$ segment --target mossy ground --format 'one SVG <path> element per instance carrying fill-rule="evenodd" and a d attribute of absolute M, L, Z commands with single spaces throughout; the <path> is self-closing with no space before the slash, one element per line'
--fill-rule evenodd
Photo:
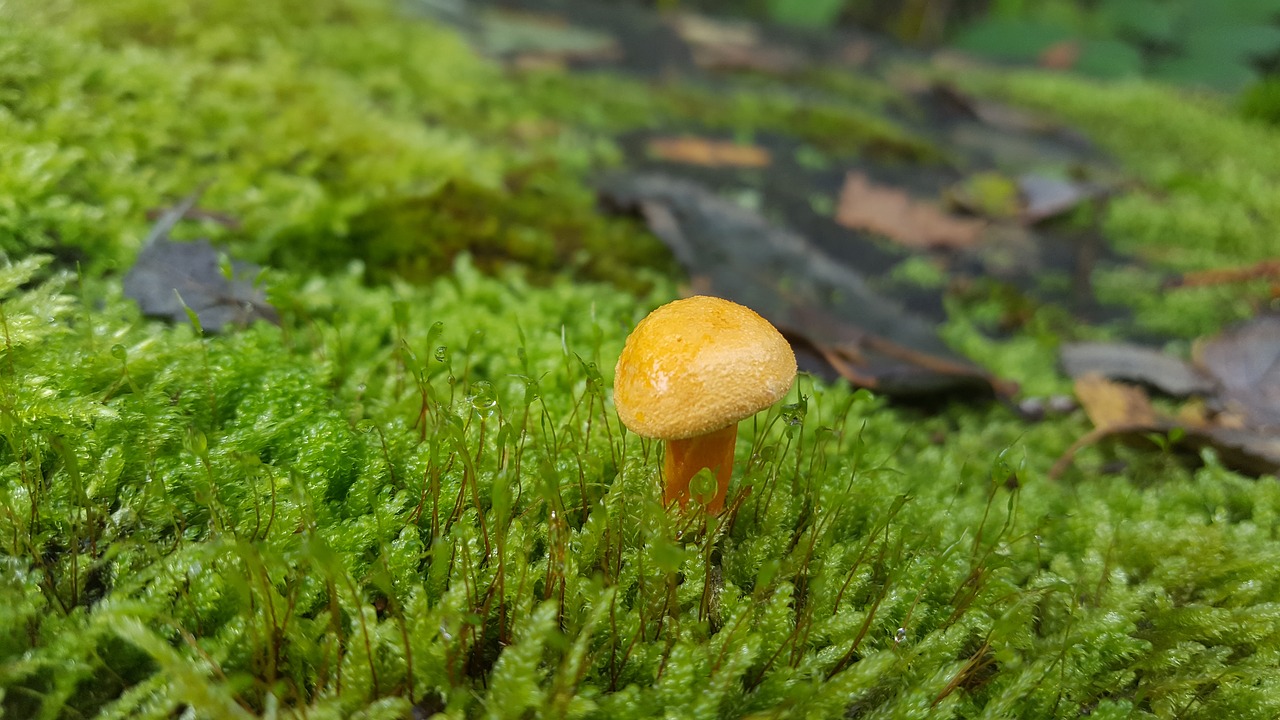
<path fill-rule="evenodd" d="M 15 2 L 0 10 L 0 429 L 0 705 L 7 717 L 568 717 L 1276 717 L 1280 708 L 1280 486 L 1142 446 L 1086 449 L 1063 481 L 1045 479 L 1052 462 L 1087 426 L 1079 415 L 1030 425 L 1000 406 L 955 406 L 928 416 L 803 376 L 784 405 L 744 425 L 732 511 L 719 520 L 658 506 L 658 446 L 623 431 L 610 404 L 611 366 L 631 325 L 676 290 L 662 273 L 634 269 L 654 248 L 632 225 L 598 218 L 580 173 L 614 154 L 584 101 L 557 112 L 553 77 L 513 78 L 474 56 L 450 34 L 367 1 L 295 2 L 184 4 L 123 0 L 90 4 Z M 1151 186 L 1199 198 L 1191 209 L 1145 192 L 1112 211 L 1112 233 L 1131 250 L 1163 254 L 1151 233 L 1182 228 L 1173 267 L 1243 263 L 1267 253 L 1275 174 L 1256 144 L 1271 138 L 1211 104 L 1190 107 L 1163 91 L 1012 78 L 1002 91 L 1095 120 L 1117 138 L 1146 138 L 1126 160 Z M 118 285 L 148 226 L 144 213 L 212 180 L 204 203 L 240 219 L 240 227 L 191 227 L 275 268 L 264 278 L 283 319 L 215 337 L 142 319 Z M 1044 359 L 1045 334 L 1014 340 L 1000 370 L 1048 387 L 1061 383 Z M 1220 231 L 1209 244 L 1178 218 L 1191 211 Z M 983 349 L 970 319 L 957 318 L 952 339 Z M 609 101 L 659 107 L 632 84 Z M 1190 127 L 1204 145 L 1183 154 L 1173 145 Z M 1156 115 L 1187 127 L 1165 134 L 1149 125 Z"/>
<path fill-rule="evenodd" d="M 1163 292 L 1160 284 L 1168 273 L 1243 266 L 1275 256 L 1280 228 L 1280 150 L 1274 126 L 1236 114 L 1229 100 L 1135 81 L 1100 84 L 1065 75 L 1019 72 L 999 74 L 981 72 L 954 76 L 968 87 L 1051 113 L 1078 126 L 1124 163 L 1132 183 L 1112 201 L 1100 225 L 1118 250 L 1137 256 L 1166 273 L 1165 277 L 1132 267 L 1098 273 L 1095 279 L 1103 299 L 1133 305 L 1142 324 L 1151 331 L 1187 338 L 1213 333 L 1223 324 L 1256 313 L 1259 299 L 1267 296 L 1266 281 Z"/>

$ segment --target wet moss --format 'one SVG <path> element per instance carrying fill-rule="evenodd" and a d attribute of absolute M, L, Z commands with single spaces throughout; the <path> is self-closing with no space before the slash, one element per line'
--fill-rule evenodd
<path fill-rule="evenodd" d="M 416 278 L 446 269 L 463 247 L 494 262 L 522 262 L 538 268 L 574 267 L 624 283 L 635 263 L 663 266 L 665 254 L 651 237 L 600 220 L 584 178 L 588 168 L 614 153 L 606 140 L 572 131 L 520 104 L 520 90 L 495 66 L 475 56 L 454 34 L 423 22 L 407 23 L 382 3 L 269 3 L 251 13 L 240 13 L 237 3 L 205 3 L 197 13 L 143 0 L 121 0 L 96 5 L 19 3 L 6 7 L 3 116 L 7 173 L 0 248 L 11 254 L 50 250 L 94 273 L 129 265 L 146 230 L 146 212 L 208 184 L 201 206 L 234 222 L 206 224 L 197 231 L 229 244 L 239 255 L 276 266 L 331 271 L 359 258 L 378 276 L 402 271 Z M 590 259 L 603 247 L 622 248 L 618 264 Z"/>
<path fill-rule="evenodd" d="M 723 116 L 705 98 L 648 100 L 637 84 L 556 110 L 522 105 L 524 85 L 472 56 L 451 35 L 368 2 L 206 3 L 189 16 L 160 1 L 124 0 L 100 4 L 9 2 L 0 29 L 0 184 L 0 542 L 0 708 L 14 716 L 138 717 L 295 715 L 313 717 L 651 717 L 672 711 L 698 716 L 1267 717 L 1279 714 L 1280 485 L 1227 472 L 1209 452 L 1195 469 L 1168 453 L 1105 445 L 1084 449 L 1063 481 L 1048 481 L 1048 467 L 1087 427 L 1079 414 L 1030 425 L 1004 407 L 949 407 L 930 415 L 889 406 L 882 398 L 802 376 L 784 404 L 744 424 L 729 516 L 672 513 L 659 505 L 660 446 L 625 432 L 611 407 L 611 368 L 629 328 L 676 292 L 672 279 L 643 268 L 642 249 L 593 253 L 634 241 L 635 229 L 596 218 L 581 173 L 615 152 L 594 133 L 612 123 L 642 122 L 650 107 L 753 132 L 796 111 L 744 100 Z M 216 336 L 143 319 L 117 283 L 146 228 L 145 210 L 213 176 L 205 204 L 240 218 L 241 226 L 200 225 L 244 254 L 278 262 L 264 277 L 282 320 Z M 1017 352 L 976 349 L 1052 389 L 1053 317 L 1029 318 Z M 32 251 L 42 248 L 80 252 L 79 272 Z M 959 314 L 980 323 L 1005 311 L 980 299 Z M 631 292 L 588 279 L 626 272 Z"/>
<path fill-rule="evenodd" d="M 464 259 L 429 284 L 367 285 L 361 266 L 325 276 L 273 278 L 283 326 L 261 324 L 220 338 L 140 320 L 109 282 L 88 279 L 81 287 L 95 308 L 68 294 L 67 278 L 30 261 L 2 273 L 6 343 L 0 353 L 0 501 L 0 544 L 8 569 L 1 587 L 0 654 L 7 710 L 56 713 L 65 703 L 88 715 L 161 717 L 183 706 L 205 715 L 306 707 L 308 713 L 403 712 L 422 701 L 451 716 L 475 716 L 498 704 L 525 712 L 646 718 L 674 704 L 714 715 L 883 713 L 1063 717 L 1116 702 L 1203 718 L 1223 710 L 1266 715 L 1280 707 L 1272 679 L 1276 655 L 1279 486 L 1228 473 L 1209 454 L 1198 471 L 1171 456 L 1115 446 L 1084 449 L 1069 482 L 1046 480 L 1052 460 L 1086 427 L 1080 417 L 1029 425 L 1003 408 L 954 408 L 929 416 L 890 407 L 872 395 L 801 378 L 786 404 L 744 425 L 732 513 L 721 519 L 671 513 L 658 505 L 658 447 L 624 432 L 608 400 L 609 368 L 630 325 L 674 290 L 664 281 L 641 303 L 609 286 L 561 279 L 535 286 L 522 272 L 488 275 Z M 114 642 L 133 647 L 128 675 L 98 650 Z"/>
<path fill-rule="evenodd" d="M 1105 83 L 1049 73 L 1019 72 L 1002 74 L 975 72 L 956 79 L 972 89 L 1038 108 L 1084 130 L 1122 163 L 1135 182 L 1123 187 L 1109 204 L 1100 226 L 1116 249 L 1140 258 L 1152 271 L 1129 268 L 1101 271 L 1096 275 L 1102 301 L 1136 302 L 1139 322 L 1150 331 L 1190 337 L 1209 333 L 1228 322 L 1248 316 L 1269 303 L 1269 293 L 1256 282 L 1206 289 L 1178 289 L 1163 292 L 1133 293 L 1135 285 L 1155 290 L 1178 272 L 1247 266 L 1275 255 L 1274 239 L 1280 231 L 1280 151 L 1274 128 L 1241 118 L 1223 98 L 1134 81 Z"/>
<path fill-rule="evenodd" d="M 528 73 L 521 81 L 529 88 L 529 100 L 545 112 L 577 125 L 615 132 L 656 127 L 722 131 L 748 142 L 760 133 L 779 133 L 802 139 L 831 156 L 845 158 L 866 154 L 885 159 L 927 162 L 940 160 L 944 154 L 931 143 L 888 117 L 877 103 L 844 98 L 839 93 L 823 92 L 820 83 L 800 92 L 772 86 L 766 93 L 759 83 L 749 82 L 708 85 L 688 81 L 646 82 L 612 74 L 566 74 L 558 72 Z M 583 96 L 593 99 L 590 103 L 574 102 Z"/>

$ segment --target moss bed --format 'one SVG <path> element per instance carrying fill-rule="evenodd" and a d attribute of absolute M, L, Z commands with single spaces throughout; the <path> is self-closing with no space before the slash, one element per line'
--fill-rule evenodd
<path fill-rule="evenodd" d="M 512 75 L 475 56 L 453 33 L 370 0 L 240 2 L 9 0 L 0 11 L 0 710 L 12 718 L 456 717 L 711 718 L 1067 717 L 1262 718 L 1280 714 L 1280 484 L 1226 471 L 1209 451 L 1194 466 L 1170 452 L 1121 445 L 1086 448 L 1063 480 L 1045 478 L 1056 457 L 1088 428 L 1081 413 L 1030 425 L 1002 406 L 951 406 L 928 415 L 802 375 L 785 403 L 743 425 L 730 514 L 666 512 L 658 502 L 659 446 L 624 432 L 611 406 L 612 366 L 627 332 L 647 311 L 677 294 L 660 249 L 631 223 L 599 217 L 583 173 L 618 156 L 606 134 L 618 105 L 688 107 L 687 96 L 646 101 L 631 80 L 606 102 L 559 108 L 570 79 Z M 971 81 L 985 92 L 1057 110 L 1102 134 L 1144 184 L 1114 204 L 1106 222 L 1127 248 L 1181 270 L 1242 263 L 1273 253 L 1280 183 L 1274 131 L 1248 126 L 1210 98 L 1193 104 L 1166 90 L 1017 75 Z M 141 317 L 119 282 L 148 232 L 147 210 L 167 205 L 208 181 L 203 204 L 237 220 L 179 226 L 271 267 L 262 278 L 282 320 L 215 336 Z M 1046 388 L 1063 387 L 1037 338 L 1011 340 L 999 369 Z M 1218 304 L 1176 328 L 1185 336 L 1250 309 L 1233 291 L 1205 290 L 1199 301 Z M 723 126 L 786 123 L 786 109 L 752 115 L 731 104 Z M 959 317 L 948 336 L 1000 357 Z M 1153 325 L 1173 323 L 1153 306 Z"/>

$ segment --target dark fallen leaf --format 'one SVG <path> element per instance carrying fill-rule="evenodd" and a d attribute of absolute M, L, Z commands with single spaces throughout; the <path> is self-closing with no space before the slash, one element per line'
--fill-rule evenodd
<path fill-rule="evenodd" d="M 1079 404 L 1074 397 L 1063 395 L 1053 395 L 1048 397 L 1040 396 L 1025 397 L 1019 400 L 1012 406 L 1022 418 L 1030 422 L 1039 422 L 1050 416 L 1060 416 L 1074 411 L 1079 408 Z"/>
<path fill-rule="evenodd" d="M 899 302 L 874 292 L 857 270 L 834 260 L 797 233 L 768 223 L 760 215 L 721 198 L 697 183 L 658 174 L 613 175 L 600 183 L 603 202 L 617 211 L 638 213 L 668 246 L 702 290 L 751 306 L 784 331 L 796 348 L 804 367 L 831 379 L 841 375 L 854 384 L 898 396 L 926 397 L 956 391 L 1012 393 L 1013 385 L 998 380 L 950 350 L 937 335 L 934 324 L 905 309 Z"/>
<path fill-rule="evenodd" d="M 915 100 L 930 119 L 930 125 L 951 155 L 958 157 L 970 168 L 1000 168 L 1016 176 L 1046 167 L 1072 167 L 1084 172 L 1088 178 L 1121 178 L 1116 168 L 1084 135 L 1043 116 L 986 99 L 969 96 L 947 84 L 931 84 L 912 94 Z"/>
<path fill-rule="evenodd" d="M 914 198 L 896 188 L 873 184 L 864 173 L 851 172 L 847 174 L 838 198 L 835 221 L 845 227 L 870 231 L 887 237 L 905 246 L 916 249 L 942 248 L 961 249 L 973 247 L 980 241 L 986 222 L 979 219 L 962 217 L 948 213 L 935 204 Z"/>
<path fill-rule="evenodd" d="M 1216 426 L 1194 426 L 1187 429 L 1183 442 L 1196 449 L 1211 447 L 1217 452 L 1224 465 L 1240 472 L 1257 476 L 1277 473 L 1280 469 L 1280 437 L 1241 429 Z"/>
<path fill-rule="evenodd" d="M 771 156 L 768 150 L 759 146 L 692 136 L 654 138 L 648 142 L 648 151 L 651 156 L 668 161 L 710 167 L 760 168 L 768 166 L 771 162 Z"/>
<path fill-rule="evenodd" d="M 1262 315 L 1228 330 L 1199 346 L 1195 355 L 1195 364 L 1217 381 L 1221 389 L 1216 398 L 1219 410 L 1239 418 L 1244 426 L 1250 429 L 1280 435 L 1280 315 Z"/>
<path fill-rule="evenodd" d="M 788 310 L 790 319 L 775 322 L 796 348 L 811 357 L 819 359 L 850 383 L 893 395 L 919 398 L 961 390 L 989 388 L 1001 396 L 1011 396 L 1017 392 L 1017 385 L 982 372 L 969 362 L 951 355 L 922 352 L 882 336 L 866 332 L 854 322 L 834 316 L 829 310 L 812 305 L 798 304 Z"/>
<path fill-rule="evenodd" d="M 1028 173 L 1019 177 L 1017 181 L 1018 190 L 1022 200 L 1021 218 L 1025 223 L 1032 224 L 1063 214 L 1078 206 L 1083 202 L 1097 198 L 1104 193 L 1104 189 L 1099 185 Z"/>
<path fill-rule="evenodd" d="M 233 230 L 238 230 L 241 226 L 240 220 L 226 213 L 193 207 L 184 214 L 182 219 L 203 220 L 211 222 Z M 172 209 L 155 208 L 147 211 L 146 216 L 149 221 L 156 222 Z"/>
<path fill-rule="evenodd" d="M 950 202 L 972 213 L 995 219 L 1015 218 L 1028 226 L 1067 212 L 1084 202 L 1100 197 L 1106 193 L 1104 185 L 1026 172 L 1016 178 L 994 171 L 983 171 L 972 174 L 948 190 L 947 197 Z"/>
<path fill-rule="evenodd" d="M 1180 445 L 1196 449 L 1212 447 L 1227 466 L 1246 473 L 1262 474 L 1280 471 L 1280 316 L 1264 314 L 1197 345 L 1194 366 L 1146 348 L 1120 344 L 1086 343 L 1065 346 L 1062 353 L 1064 368 L 1077 379 L 1076 392 L 1096 428 L 1076 442 L 1055 465 L 1052 476 L 1060 475 L 1079 448 L 1105 437 L 1165 433 L 1175 430 L 1181 435 Z M 1154 411 L 1141 388 L 1113 382 L 1103 376 L 1139 381 L 1175 396 L 1195 394 L 1202 397 L 1186 404 L 1174 419 Z"/>
<path fill-rule="evenodd" d="M 991 100 L 971 96 L 948 84 L 936 84 L 932 89 L 936 96 L 942 101 L 989 126 L 1014 133 L 1031 135 L 1051 132 L 1059 129 L 1058 125 L 1047 117 Z"/>
<path fill-rule="evenodd" d="M 1216 387 L 1213 381 L 1190 364 L 1151 348 L 1125 343 L 1082 342 L 1064 344 L 1060 351 L 1063 367 L 1069 376 L 1079 379 L 1094 372 L 1110 380 L 1138 382 L 1172 396 L 1205 395 L 1213 393 Z"/>
<path fill-rule="evenodd" d="M 192 208 L 199 194 L 198 190 L 173 209 L 165 213 L 152 229 L 134 265 L 123 279 L 124 294 L 137 301 L 144 315 L 180 322 L 188 321 L 187 308 L 195 312 L 203 329 L 217 333 L 229 325 L 242 326 L 256 319 L 278 322 L 277 312 L 267 301 L 263 290 L 252 283 L 260 268 L 249 263 L 234 260 L 230 264 L 231 277 L 227 277 L 218 251 L 205 239 L 188 242 L 173 242 L 168 239 L 168 231 Z"/>

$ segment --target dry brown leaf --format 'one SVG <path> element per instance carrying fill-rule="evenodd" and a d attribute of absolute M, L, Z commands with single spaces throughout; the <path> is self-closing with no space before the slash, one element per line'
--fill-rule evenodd
<path fill-rule="evenodd" d="M 705 70 L 752 70 L 780 74 L 797 70 L 805 65 L 805 57 L 793 48 L 765 43 L 756 25 L 750 22 L 718 20 L 690 13 L 680 13 L 670 18 L 673 28 L 690 49 L 695 63 Z"/>
<path fill-rule="evenodd" d="M 1245 267 L 1216 269 L 1186 273 L 1171 284 L 1172 287 L 1195 287 L 1261 280 L 1268 280 L 1275 281 L 1280 280 L 1280 258 L 1262 261 Z"/>
<path fill-rule="evenodd" d="M 980 241 L 986 223 L 982 220 L 957 216 L 946 212 L 933 203 L 914 199 L 900 189 L 873 184 L 863 173 L 849 172 L 839 195 L 835 221 L 845 227 L 866 230 L 883 235 L 905 246 L 918 249 L 942 248 L 963 249 L 972 247 Z"/>
<path fill-rule="evenodd" d="M 1098 345 L 1105 353 L 1079 365 L 1148 381 L 1167 389 L 1169 378 L 1190 371 L 1195 375 L 1201 396 L 1183 405 L 1173 418 L 1156 412 L 1142 388 L 1114 382 L 1093 371 L 1082 375 L 1075 384 L 1076 393 L 1095 428 L 1072 444 L 1050 470 L 1050 478 L 1061 476 L 1079 449 L 1105 438 L 1141 438 L 1148 434 L 1178 431 L 1177 445 L 1194 451 L 1212 447 L 1225 465 L 1239 471 L 1259 475 L 1280 472 L 1280 316 L 1266 315 L 1247 321 L 1197 345 L 1195 356 L 1197 368 L 1184 368 L 1171 374 L 1165 369 L 1138 367 L 1177 361 L 1121 345 Z"/>
<path fill-rule="evenodd" d="M 1096 428 L 1076 440 L 1055 462 L 1049 473 L 1049 479 L 1057 479 L 1068 468 L 1079 450 L 1110 436 L 1166 430 L 1173 426 L 1158 416 L 1145 392 L 1139 387 L 1111 381 L 1096 373 L 1089 373 L 1075 381 L 1074 390 L 1081 406 Z"/>
<path fill-rule="evenodd" d="M 648 143 L 648 151 L 652 156 L 668 161 L 710 167 L 733 167 L 752 168 L 767 167 L 771 162 L 771 156 L 768 150 L 758 146 L 690 136 L 669 138 L 655 138 Z"/>
<path fill-rule="evenodd" d="M 873 57 L 875 48 L 870 41 L 863 39 L 858 39 L 846 43 L 841 48 L 838 56 L 841 63 L 854 67 L 862 67 Z"/>
<path fill-rule="evenodd" d="M 1145 392 L 1139 387 L 1109 380 L 1098 374 L 1088 374 L 1075 381 L 1074 388 L 1077 397 L 1090 420 L 1098 430 L 1105 432 L 1125 429 L 1158 427 L 1161 423 Z"/>
<path fill-rule="evenodd" d="M 723 47 L 732 46 L 750 48 L 757 46 L 761 41 L 758 25 L 744 21 L 720 20 L 692 13 L 681 13 L 671 18 L 673 26 L 677 33 L 685 42 L 695 46 L 716 46 Z"/>

